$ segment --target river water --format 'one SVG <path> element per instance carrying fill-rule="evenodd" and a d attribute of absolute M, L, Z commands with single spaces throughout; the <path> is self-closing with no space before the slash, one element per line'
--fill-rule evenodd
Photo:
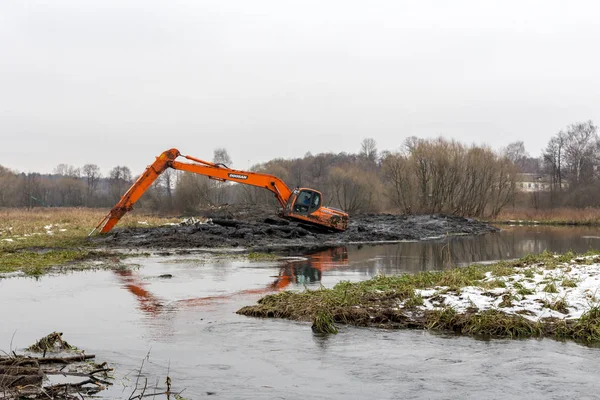
<path fill-rule="evenodd" d="M 598 349 L 574 343 L 549 340 L 485 340 L 415 331 L 394 331 L 341 327 L 338 336 L 314 336 L 308 324 L 281 320 L 264 320 L 236 315 L 235 311 L 245 305 L 252 304 L 264 294 L 283 289 L 301 290 L 305 287 L 331 286 L 342 280 L 360 281 L 379 273 L 389 274 L 441 269 L 448 265 L 516 258 L 531 252 L 572 250 L 578 252 L 600 248 L 600 231 L 594 228 L 504 227 L 502 232 L 476 237 L 457 237 L 440 241 L 378 245 L 352 245 L 324 251 L 281 263 L 269 261 L 250 262 L 233 257 L 215 260 L 202 254 L 128 259 L 128 263 L 139 266 L 126 271 L 88 271 L 46 276 L 39 279 L 25 278 L 0 279 L 0 349 L 24 348 L 49 332 L 60 330 L 68 341 L 97 355 L 98 362 L 107 361 L 116 369 L 115 385 L 101 394 L 108 399 L 129 398 L 138 368 L 147 355 L 143 370 L 151 387 L 164 388 L 164 380 L 168 370 L 175 390 L 186 389 L 181 395 L 190 399 L 213 397 L 228 399 L 372 399 L 535 398 L 553 399 L 576 398 L 596 398 L 600 391 Z M 171 278 L 159 277 L 171 273 Z"/>

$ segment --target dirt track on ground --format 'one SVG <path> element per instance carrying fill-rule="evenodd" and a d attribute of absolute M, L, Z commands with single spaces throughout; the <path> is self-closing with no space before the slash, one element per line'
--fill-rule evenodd
<path fill-rule="evenodd" d="M 98 245 L 115 248 L 145 249 L 208 248 L 243 248 L 249 251 L 270 251 L 288 249 L 310 249 L 350 243 L 411 240 L 422 240 L 449 235 L 475 235 L 498 231 L 495 227 L 470 219 L 453 216 L 432 215 L 402 216 L 387 214 L 371 214 L 352 216 L 348 229 L 344 232 L 330 233 L 322 232 L 306 225 L 281 219 L 268 212 L 247 208 L 229 208 L 205 213 L 206 222 L 185 223 L 181 225 L 146 228 L 117 228 L 107 235 L 97 236 L 91 239 Z"/>

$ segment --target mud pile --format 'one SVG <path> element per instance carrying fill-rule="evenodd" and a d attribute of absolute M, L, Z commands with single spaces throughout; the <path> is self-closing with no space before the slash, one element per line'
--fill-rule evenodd
<path fill-rule="evenodd" d="M 267 251 L 289 249 L 310 249 L 359 242 L 364 243 L 386 241 L 421 240 L 442 237 L 446 235 L 477 235 L 495 231 L 499 229 L 475 220 L 452 216 L 433 215 L 403 216 L 387 214 L 370 214 L 351 217 L 349 227 L 345 232 L 327 233 L 309 225 L 290 221 L 260 212 L 239 210 L 235 212 L 229 210 L 208 214 L 209 219 L 205 222 L 197 222 L 189 224 L 148 228 L 117 228 L 109 234 L 97 236 L 91 239 L 98 245 L 119 248 L 153 249 L 162 248 L 243 248 L 253 251 Z"/>

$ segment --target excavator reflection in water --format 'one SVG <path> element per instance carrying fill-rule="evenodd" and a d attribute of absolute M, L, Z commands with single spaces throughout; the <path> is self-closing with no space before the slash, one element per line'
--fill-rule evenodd
<path fill-rule="evenodd" d="M 283 290 L 292 285 L 308 285 L 321 281 L 324 272 L 348 265 L 347 247 L 330 248 L 292 260 L 285 260 L 285 264 L 280 267 L 279 274 L 273 282 L 262 288 L 242 290 L 230 294 L 186 299 L 174 302 L 175 310 L 184 307 L 198 307 L 222 301 L 235 296 L 246 295 L 266 294 Z M 152 316 L 158 316 L 165 308 L 165 300 L 161 299 L 145 288 L 147 284 L 132 270 L 116 270 L 115 272 L 125 289 L 135 296 L 139 304 L 138 308 L 145 314 Z"/>

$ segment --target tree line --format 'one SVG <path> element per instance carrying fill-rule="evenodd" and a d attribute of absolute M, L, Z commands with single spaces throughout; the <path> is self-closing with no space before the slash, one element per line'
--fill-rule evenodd
<path fill-rule="evenodd" d="M 515 166 L 508 158 L 485 147 L 469 146 L 443 139 L 427 140 L 414 138 L 407 139 L 401 151 L 379 153 L 374 139 L 363 139 L 359 153 L 324 153 L 293 159 L 276 159 L 251 167 L 252 171 L 268 173 L 279 177 L 290 187 L 310 187 L 323 192 L 326 203 L 352 213 L 389 211 L 405 213 L 450 213 L 468 216 L 487 216 L 497 214 L 502 207 L 509 202 L 514 192 Z M 0 168 L 0 206 L 9 207 L 64 206 L 112 207 L 133 182 L 132 172 L 125 166 L 114 167 L 107 176 L 102 176 L 99 167 L 91 163 L 79 168 L 61 163 L 49 175 L 16 173 L 4 168 Z M 185 213 L 193 213 L 203 208 L 236 203 L 269 205 L 275 207 L 277 203 L 271 193 L 260 188 L 211 180 L 204 176 L 167 169 L 141 199 L 139 205 L 147 209 Z M 215 149 L 212 161 L 216 163 L 231 166 L 232 162 L 226 149 Z"/>
<path fill-rule="evenodd" d="M 534 203 L 518 194 L 517 187 L 519 173 L 531 173 L 546 177 L 550 183 L 550 189 L 541 202 L 537 193 L 536 207 L 543 203 L 545 207 L 568 206 L 583 207 L 598 204 L 594 196 L 600 189 L 600 176 L 597 168 L 600 161 L 600 143 L 595 125 L 589 121 L 570 125 L 551 137 L 541 157 L 532 157 L 526 152 L 523 142 L 512 143 L 499 152 L 486 146 L 468 145 L 444 138 L 428 139 L 409 137 L 397 151 L 379 151 L 375 139 L 364 138 L 357 153 L 323 153 L 292 159 L 279 158 L 253 166 L 252 171 L 268 173 L 279 177 L 290 187 L 310 187 L 323 192 L 325 204 L 353 213 L 377 212 L 420 213 L 446 213 L 471 217 L 494 217 L 505 207 L 519 201 L 529 207 Z M 60 163 L 51 174 L 19 173 L 0 166 L 0 207 L 76 206 L 97 207 L 112 207 L 131 185 L 135 177 L 127 166 L 116 166 L 104 177 L 96 164 L 87 164 L 80 167 Z M 277 203 L 269 191 L 251 186 L 211 180 L 204 176 L 167 169 L 140 200 L 138 207 L 165 212 L 192 213 L 204 208 L 228 204 L 258 204 L 276 207 Z M 220 148 L 214 151 L 212 161 L 231 167 L 233 163 L 226 149 Z"/>
<path fill-rule="evenodd" d="M 29 208 L 41 206 L 46 207 L 108 207 L 114 205 L 132 183 L 132 174 L 129 168 L 125 166 L 118 166 L 113 168 L 106 177 L 103 177 L 98 166 L 94 164 L 87 164 L 80 168 L 65 164 L 59 164 L 54 170 L 52 174 L 28 173 L 17 173 L 0 165 L 0 207 L 25 207 Z"/>

